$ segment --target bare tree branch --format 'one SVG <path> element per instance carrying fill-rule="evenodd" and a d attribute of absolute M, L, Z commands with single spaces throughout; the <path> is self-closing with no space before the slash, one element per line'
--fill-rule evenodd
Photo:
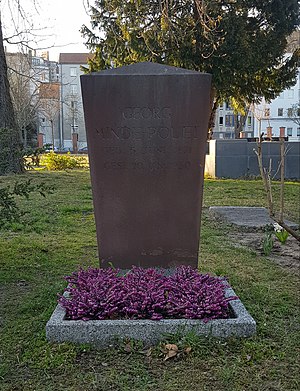
<path fill-rule="evenodd" d="M 281 169 L 280 190 L 280 205 L 279 216 L 277 217 L 274 210 L 274 206 L 272 192 L 272 186 L 270 172 L 270 165 L 268 171 L 263 167 L 262 154 L 262 137 L 260 137 L 257 143 L 257 151 L 254 149 L 258 159 L 258 163 L 260 172 L 263 182 L 264 188 L 266 193 L 267 203 L 269 211 L 269 216 L 282 227 L 293 236 L 296 240 L 300 241 L 300 235 L 283 221 L 284 207 L 284 165 L 285 155 L 286 151 L 284 145 L 284 139 L 285 138 L 281 137 L 281 148 L 280 165 Z"/>

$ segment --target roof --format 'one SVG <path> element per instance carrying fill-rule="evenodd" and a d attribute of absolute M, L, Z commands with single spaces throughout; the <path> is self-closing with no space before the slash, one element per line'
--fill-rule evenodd
<path fill-rule="evenodd" d="M 92 57 L 93 55 L 90 53 L 60 53 L 59 58 L 59 63 L 62 64 L 87 64 L 88 59 Z"/>

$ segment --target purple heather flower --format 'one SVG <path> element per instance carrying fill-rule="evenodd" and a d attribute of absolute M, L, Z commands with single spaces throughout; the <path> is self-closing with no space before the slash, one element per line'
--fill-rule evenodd
<path fill-rule="evenodd" d="M 177 268 L 171 276 L 165 276 L 162 271 L 152 268 L 146 269 L 134 267 L 125 275 L 120 275 L 119 270 L 111 269 L 96 269 L 90 268 L 86 270 L 81 269 L 64 278 L 69 284 L 65 291 L 69 297 L 60 296 L 58 301 L 66 310 L 67 318 L 76 320 L 105 319 L 144 319 L 159 320 L 165 318 L 179 318 L 202 319 L 206 321 L 211 319 L 228 317 L 228 302 L 237 297 L 225 298 L 226 283 L 222 279 L 205 274 L 200 274 L 197 270 L 190 267 L 181 266 Z"/>

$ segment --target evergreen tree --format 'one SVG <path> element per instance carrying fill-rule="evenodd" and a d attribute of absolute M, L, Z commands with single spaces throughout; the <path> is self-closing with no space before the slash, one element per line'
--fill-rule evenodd
<path fill-rule="evenodd" d="M 294 85 L 299 58 L 299 47 L 289 57 L 284 56 L 288 37 L 299 24 L 299 5 L 297 0 L 212 0 L 208 1 L 200 0 L 99 0 L 90 8 L 92 29 L 84 26 L 82 31 L 87 40 L 87 46 L 95 52 L 95 57 L 89 61 L 88 72 L 144 61 L 163 63 L 213 74 L 212 94 L 213 98 L 212 113 L 209 127 L 212 128 L 215 111 L 220 102 L 230 100 L 236 109 L 243 109 L 253 102 L 258 102 L 263 96 L 268 101 L 273 99 L 284 89 Z"/>

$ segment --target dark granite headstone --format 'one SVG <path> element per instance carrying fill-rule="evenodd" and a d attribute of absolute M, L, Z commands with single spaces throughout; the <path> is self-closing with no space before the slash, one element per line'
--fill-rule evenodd
<path fill-rule="evenodd" d="M 211 76 L 193 71 L 151 63 L 141 63 L 81 76 L 84 107 L 98 243 L 101 266 L 106 267 L 111 263 L 118 268 L 130 268 L 133 264 L 145 267 L 157 266 L 168 268 L 183 264 L 197 266 L 199 242 L 203 179 L 208 119 L 210 110 L 209 103 Z"/>

